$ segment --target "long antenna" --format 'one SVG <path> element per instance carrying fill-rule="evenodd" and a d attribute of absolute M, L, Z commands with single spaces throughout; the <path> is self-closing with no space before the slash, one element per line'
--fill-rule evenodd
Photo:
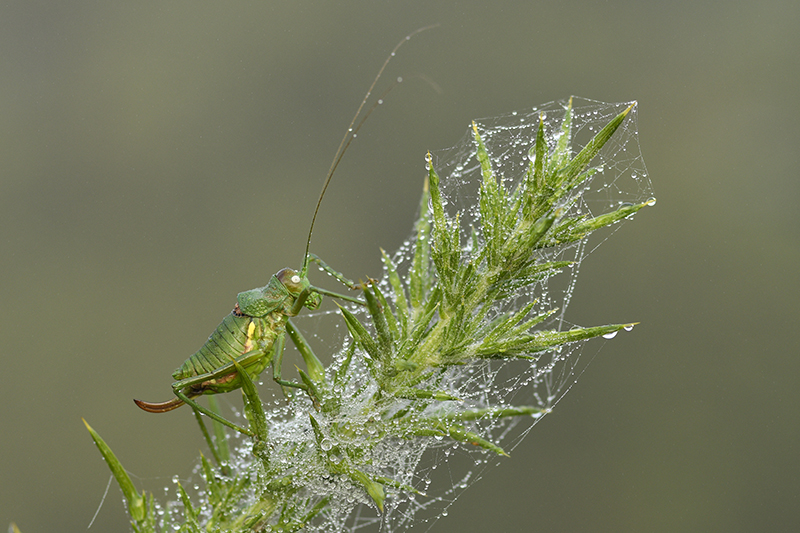
<path fill-rule="evenodd" d="M 408 35 L 396 45 L 383 64 L 364 97 L 348 127 L 341 141 L 330 167 L 319 197 L 312 219 L 309 231 L 301 276 L 306 277 L 309 264 L 309 252 L 311 239 L 316 218 L 323 198 L 334 173 L 349 146 L 366 120 L 377 106 L 382 103 L 382 98 L 386 96 L 400 81 L 393 83 L 368 110 L 354 130 L 353 126 L 356 122 L 361 112 L 387 65 L 400 47 L 418 33 L 440 26 L 436 24 L 420 28 Z"/>

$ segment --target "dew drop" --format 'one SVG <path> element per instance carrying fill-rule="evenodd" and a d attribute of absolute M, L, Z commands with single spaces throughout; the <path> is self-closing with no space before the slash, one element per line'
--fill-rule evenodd
<path fill-rule="evenodd" d="M 612 331 L 614 332 L 607 333 L 603 335 L 603 338 L 607 339 L 611 339 L 615 337 L 617 335 L 618 331 Z"/>

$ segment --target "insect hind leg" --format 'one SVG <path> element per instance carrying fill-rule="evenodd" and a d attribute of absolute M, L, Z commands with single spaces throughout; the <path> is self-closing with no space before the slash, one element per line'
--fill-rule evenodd
<path fill-rule="evenodd" d="M 174 394 L 184 403 L 188 404 L 193 409 L 241 433 L 252 436 L 252 431 L 243 428 L 225 419 L 218 414 L 198 404 L 192 398 L 202 395 L 208 381 L 224 377 L 236 372 L 232 357 L 231 362 L 221 366 L 213 372 L 194 376 L 174 382 L 172 386 Z M 250 364 L 268 355 L 257 349 L 241 355 L 237 362 L 242 366 Z"/>
<path fill-rule="evenodd" d="M 216 413 L 200 405 L 192 399 L 179 388 L 181 387 L 173 387 L 173 391 L 178 398 L 188 405 L 194 410 L 203 414 L 241 433 L 249 436 L 253 436 L 253 432 L 235 424 L 227 420 Z"/>

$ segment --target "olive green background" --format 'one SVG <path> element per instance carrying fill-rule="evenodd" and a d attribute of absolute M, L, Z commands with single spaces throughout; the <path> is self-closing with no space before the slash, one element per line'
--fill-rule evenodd
<path fill-rule="evenodd" d="M 633 332 L 586 346 L 586 356 L 597 355 L 572 391 L 517 449 L 463 494 L 431 531 L 795 531 L 800 521 L 798 275 L 800 223 L 798 162 L 800 3 L 785 1 L 609 2 L 350 2 L 5 2 L 0 8 L 0 308 L 2 371 L 0 402 L 0 529 L 15 520 L 24 533 L 85 530 L 102 497 L 109 473 L 79 418 L 84 417 L 102 434 L 141 486 L 162 494 L 174 474 L 188 479 L 203 443 L 188 410 L 154 416 L 137 410 L 130 399 L 167 400 L 171 371 L 195 350 L 230 309 L 237 292 L 262 285 L 282 266 L 299 267 L 314 201 L 342 132 L 389 49 L 415 28 L 439 22 L 441 27 L 412 39 L 389 67 L 381 87 L 399 75 L 406 79 L 372 117 L 348 153 L 323 204 L 312 249 L 352 278 L 380 274 L 378 247 L 393 251 L 407 236 L 417 208 L 426 150 L 450 146 L 460 139 L 469 120 L 521 109 L 573 94 L 604 101 L 638 100 L 640 142 L 659 203 L 642 211 L 585 261 L 568 318 L 583 325 L 640 320 Z M 91 532 L 127 530 L 120 492 L 114 484 Z M 319 338 L 314 344 L 322 354 L 331 348 Z"/>

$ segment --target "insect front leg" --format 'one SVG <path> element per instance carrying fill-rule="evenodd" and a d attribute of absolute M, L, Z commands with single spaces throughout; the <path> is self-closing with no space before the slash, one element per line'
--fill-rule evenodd
<path fill-rule="evenodd" d="M 335 270 L 313 253 L 308 253 L 309 260 L 314 262 L 322 269 L 333 277 L 352 290 L 360 288 L 360 286 L 347 278 L 341 273 Z"/>
<path fill-rule="evenodd" d="M 313 286 L 307 286 L 297 297 L 291 309 L 286 314 L 289 316 L 296 316 L 301 310 L 309 296 L 314 293 L 354 303 L 365 306 L 365 302 L 349 296 L 337 293 Z"/>

